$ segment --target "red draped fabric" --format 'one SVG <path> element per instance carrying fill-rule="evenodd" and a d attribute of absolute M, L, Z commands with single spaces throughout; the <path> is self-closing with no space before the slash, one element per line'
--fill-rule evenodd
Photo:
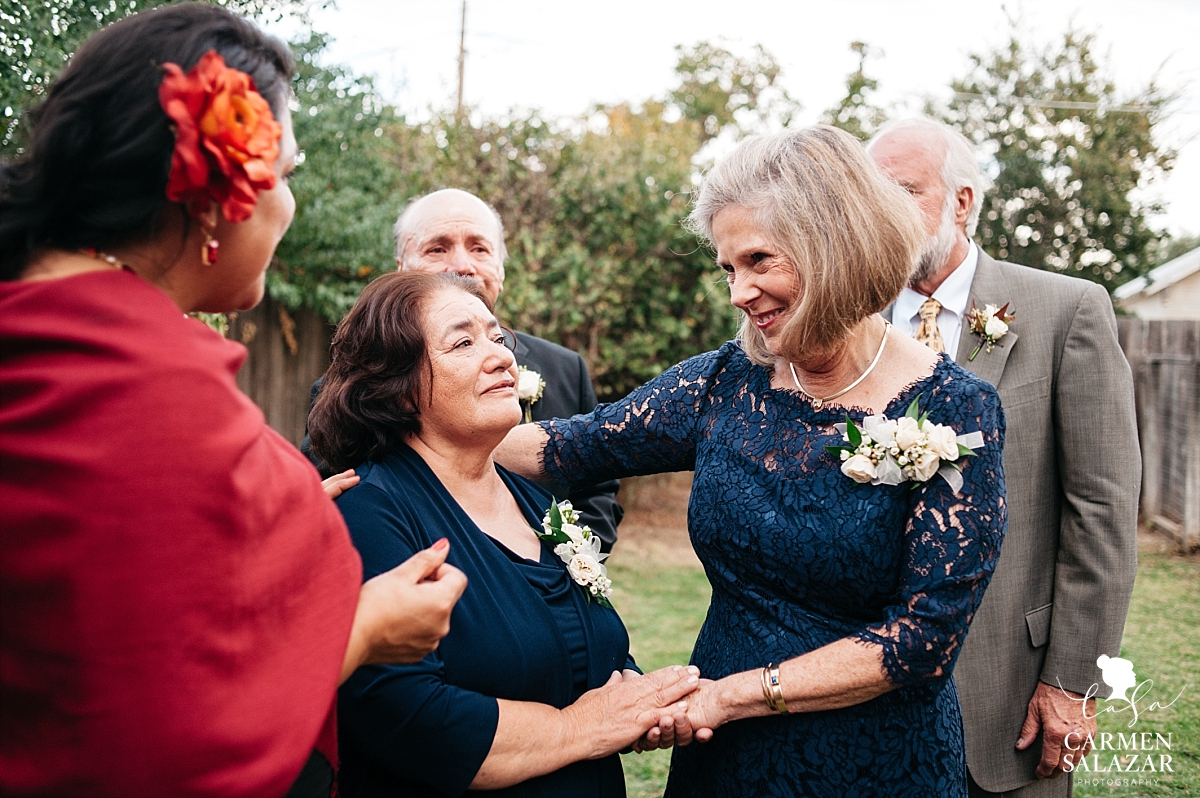
<path fill-rule="evenodd" d="M 360 588 L 360 564 L 337 509 L 321 492 L 318 474 L 295 449 L 265 425 L 261 412 L 234 384 L 246 350 L 183 315 L 164 294 L 132 273 L 112 270 L 41 282 L 0 282 L 0 795 L 157 796 L 268 796 L 284 794 L 316 744 L 335 762 L 332 704 Z"/>

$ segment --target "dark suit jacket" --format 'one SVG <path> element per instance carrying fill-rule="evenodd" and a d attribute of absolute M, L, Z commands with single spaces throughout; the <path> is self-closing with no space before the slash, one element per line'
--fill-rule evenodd
<path fill-rule="evenodd" d="M 584 361 L 578 353 L 526 333 L 517 332 L 515 354 L 517 363 L 539 373 L 546 384 L 542 398 L 531 407 L 532 419 L 538 421 L 590 412 L 598 402 Z M 559 488 L 556 495 L 569 499 L 583 520 L 601 540 L 605 551 L 610 551 L 617 538 L 617 528 L 623 516 L 623 509 L 617 501 L 618 480 L 612 480 L 566 492 Z M 317 467 L 323 476 L 330 476 L 329 468 L 311 453 L 307 434 L 301 446 L 302 451 Z M 318 379 L 310 389 L 310 410 L 320 390 L 322 380 Z M 555 486 L 546 486 L 553 491 Z"/>
<path fill-rule="evenodd" d="M 1136 569 L 1136 527 L 1140 480 L 1140 461 L 1131 372 L 1119 346 L 1112 304 L 1103 287 L 1084 280 L 996 261 L 981 252 L 968 306 L 1009 305 L 1015 316 L 1009 331 L 990 352 L 982 349 L 972 362 L 968 357 L 980 340 L 964 327 L 955 360 L 998 388 L 1007 419 L 1005 458 L 1009 526 L 996 572 L 973 623 L 954 674 L 962 704 L 968 765 L 975 782 L 992 793 L 1012 790 L 1033 782 L 1041 745 L 1019 752 L 1014 747 L 1038 680 L 1082 694 L 1093 684 L 1104 685 L 1095 659 L 1101 654 L 1117 656 Z"/>

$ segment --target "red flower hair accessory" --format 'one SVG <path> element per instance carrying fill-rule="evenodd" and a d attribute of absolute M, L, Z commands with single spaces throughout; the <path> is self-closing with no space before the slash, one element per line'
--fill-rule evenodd
<path fill-rule="evenodd" d="M 269 105 L 257 91 L 253 79 L 243 72 L 227 67 L 219 54 L 210 49 L 186 76 L 176 63 L 164 63 L 166 74 L 159 88 L 160 104 L 174 124 L 176 141 L 166 193 L 169 200 L 186 204 L 194 217 L 207 212 L 213 201 L 218 203 L 225 218 L 231 222 L 242 222 L 252 215 L 258 192 L 275 187 L 274 164 L 278 157 L 282 128 L 274 118 Z"/>

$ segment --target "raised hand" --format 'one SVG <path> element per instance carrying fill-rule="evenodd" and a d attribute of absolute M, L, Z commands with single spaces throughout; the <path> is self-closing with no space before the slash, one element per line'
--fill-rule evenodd
<path fill-rule="evenodd" d="M 361 664 L 414 663 L 436 648 L 438 643 L 448 632 L 451 611 L 466 587 L 467 579 L 463 573 L 445 562 L 450 547 L 444 538 L 393 569 L 367 581 L 362 587 L 342 673 L 343 682 Z"/>

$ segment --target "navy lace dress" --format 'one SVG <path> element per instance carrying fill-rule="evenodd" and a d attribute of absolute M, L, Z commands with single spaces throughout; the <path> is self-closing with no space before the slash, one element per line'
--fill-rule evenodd
<path fill-rule="evenodd" d="M 691 661 L 713 679 L 788 659 L 847 637 L 882 646 L 885 673 L 898 689 L 850 708 L 739 720 L 717 730 L 712 742 L 676 750 L 666 796 L 931 796 L 967 796 L 961 715 L 951 672 L 998 557 L 1006 520 L 1002 458 L 1004 419 L 994 387 L 942 357 L 931 375 L 908 387 L 890 403 L 884 415 L 896 418 L 918 395 L 931 420 L 964 433 L 981 430 L 986 444 L 964 469 L 964 486 L 957 497 L 940 476 L 918 487 L 859 484 L 846 477 L 823 447 L 840 441 L 834 426 L 846 413 L 837 407 L 817 411 L 796 392 L 771 389 L 769 369 L 751 363 L 735 342 L 671 368 L 618 403 L 601 405 L 592 414 L 542 423 L 550 437 L 542 456 L 547 475 L 565 484 L 676 470 L 696 471 L 689 509 L 690 536 L 712 585 L 712 601 Z"/>

